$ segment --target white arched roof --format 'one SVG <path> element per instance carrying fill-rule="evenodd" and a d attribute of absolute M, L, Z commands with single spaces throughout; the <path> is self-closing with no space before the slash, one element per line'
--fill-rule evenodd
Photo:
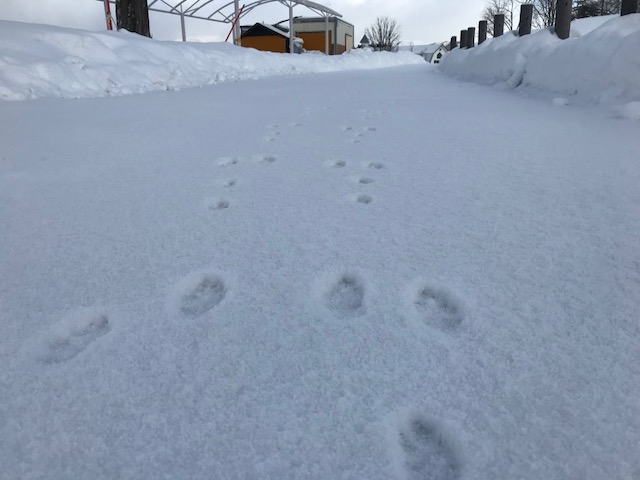
<path fill-rule="evenodd" d="M 159 12 L 178 15 L 190 18 L 213 21 L 223 23 L 233 23 L 235 16 L 236 1 L 232 0 L 148 0 L 148 7 L 150 11 Z M 339 13 L 319 3 L 309 0 L 262 0 L 244 1 L 240 0 L 239 3 L 241 7 L 244 3 L 240 17 L 244 16 L 254 9 L 260 6 L 271 3 L 279 3 L 288 7 L 303 6 L 311 10 L 321 16 L 329 16 L 342 17 Z"/>

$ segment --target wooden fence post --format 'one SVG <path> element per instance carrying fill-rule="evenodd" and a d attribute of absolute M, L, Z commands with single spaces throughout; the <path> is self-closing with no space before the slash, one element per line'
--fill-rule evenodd
<path fill-rule="evenodd" d="M 479 20 L 478 35 L 478 45 L 482 44 L 486 39 L 487 37 L 488 22 L 485 20 L 481 20 L 480 22 Z"/>
<path fill-rule="evenodd" d="M 621 9 L 621 16 L 632 14 L 637 12 L 637 1 L 635 0 L 622 0 Z"/>
<path fill-rule="evenodd" d="M 461 30 L 460 35 L 460 48 L 466 48 L 467 46 L 467 30 Z"/>
<path fill-rule="evenodd" d="M 531 33 L 531 29 L 533 16 L 533 4 L 528 3 L 528 4 L 521 4 L 520 15 L 519 36 L 523 36 Z"/>
<path fill-rule="evenodd" d="M 572 13 L 572 0 L 557 0 L 556 9 L 555 32 L 560 39 L 567 39 L 570 35 L 570 28 Z"/>
<path fill-rule="evenodd" d="M 504 25 L 505 15 L 503 14 L 497 14 L 493 16 L 495 17 L 494 18 L 493 37 L 498 37 L 504 34 Z"/>
<path fill-rule="evenodd" d="M 467 47 L 472 49 L 475 45 L 475 27 L 469 27 L 467 31 Z"/>
<path fill-rule="evenodd" d="M 456 36 L 452 36 L 450 40 L 450 47 L 449 49 L 450 51 L 457 47 L 457 38 Z"/>

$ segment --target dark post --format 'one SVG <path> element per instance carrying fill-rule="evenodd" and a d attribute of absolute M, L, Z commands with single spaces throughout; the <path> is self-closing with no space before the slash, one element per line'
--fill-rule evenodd
<path fill-rule="evenodd" d="M 482 44 L 486 39 L 487 38 L 487 34 L 488 22 L 485 20 L 481 20 L 483 21 L 479 21 L 478 36 L 478 45 Z"/>
<path fill-rule="evenodd" d="M 147 0 L 116 0 L 116 6 L 117 26 L 118 30 L 125 29 L 131 32 L 150 37 L 149 18 Z"/>
<path fill-rule="evenodd" d="M 467 31 L 468 31 L 467 36 L 467 47 L 472 49 L 475 45 L 475 27 L 469 27 Z"/>
<path fill-rule="evenodd" d="M 570 28 L 572 13 L 572 0 L 557 0 L 556 9 L 555 32 L 560 39 L 567 39 L 570 35 Z"/>
<path fill-rule="evenodd" d="M 457 47 L 457 38 L 456 36 L 452 36 L 450 40 L 450 47 L 449 49 L 450 51 Z"/>
<path fill-rule="evenodd" d="M 503 35 L 504 31 L 504 27 L 505 15 L 503 14 L 498 14 L 494 15 L 494 21 L 493 36 L 496 37 Z"/>
<path fill-rule="evenodd" d="M 467 48 L 472 48 L 476 46 L 476 28 L 474 27 L 470 27 L 468 28 L 467 29 Z"/>
<path fill-rule="evenodd" d="M 621 9 L 621 16 L 632 14 L 637 12 L 637 0 L 622 0 Z"/>
<path fill-rule="evenodd" d="M 533 4 L 528 3 L 528 4 L 521 4 L 520 15 L 519 36 L 523 36 L 531 33 L 531 29 L 533 16 Z"/>
<path fill-rule="evenodd" d="M 461 30 L 460 35 L 460 48 L 466 48 L 467 46 L 467 30 Z"/>

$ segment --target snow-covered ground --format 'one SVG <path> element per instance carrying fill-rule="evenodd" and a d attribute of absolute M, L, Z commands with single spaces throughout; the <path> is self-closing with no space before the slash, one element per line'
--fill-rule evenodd
<path fill-rule="evenodd" d="M 392 68 L 277 77 L 129 96 L 0 103 L 0 473 L 10 479 L 268 478 L 273 479 L 633 479 L 639 474 L 640 410 L 640 172 L 638 123 L 612 117 L 607 110 L 525 96 L 449 78 L 420 59 L 419 64 Z M 29 73 L 45 51 L 0 43 L 1 61 Z M 54 52 L 47 73 L 57 64 L 64 86 L 44 86 L 35 96 L 65 96 L 74 63 L 63 65 Z M 113 56 L 103 71 L 147 72 L 140 55 L 128 63 Z M 241 52 L 237 63 L 257 61 L 295 62 L 278 56 Z M 105 95 L 93 82 L 80 81 L 75 96 Z M 104 36 L 125 43 L 129 37 Z"/>
<path fill-rule="evenodd" d="M 518 87 L 559 95 L 558 102 L 600 104 L 608 106 L 625 118 L 640 119 L 640 20 L 640 14 L 623 16 L 615 16 L 584 19 L 573 22 L 572 38 L 560 41 L 550 29 L 539 30 L 520 39 L 513 31 L 497 38 L 490 39 L 475 48 L 454 50 L 443 59 L 441 67 L 444 72 L 461 78 L 499 86 Z"/>
<path fill-rule="evenodd" d="M 0 100 L 19 100 L 49 97 L 75 98 L 123 95 L 161 90 L 170 90 L 278 75 L 378 68 L 421 63 L 423 59 L 407 52 L 400 55 L 388 53 L 378 54 L 354 49 L 350 54 L 327 58 L 319 53 L 296 56 L 267 53 L 223 43 L 205 43 L 159 42 L 126 32 L 86 32 L 80 30 L 15 22 L 0 21 Z"/>

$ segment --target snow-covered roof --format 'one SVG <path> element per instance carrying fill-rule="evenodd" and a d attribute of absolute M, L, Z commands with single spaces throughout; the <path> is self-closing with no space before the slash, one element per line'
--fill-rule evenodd
<path fill-rule="evenodd" d="M 263 22 L 258 23 L 262 26 L 263 26 L 277 34 L 283 36 L 287 38 L 289 38 L 289 34 L 288 30 L 285 30 Z"/>

